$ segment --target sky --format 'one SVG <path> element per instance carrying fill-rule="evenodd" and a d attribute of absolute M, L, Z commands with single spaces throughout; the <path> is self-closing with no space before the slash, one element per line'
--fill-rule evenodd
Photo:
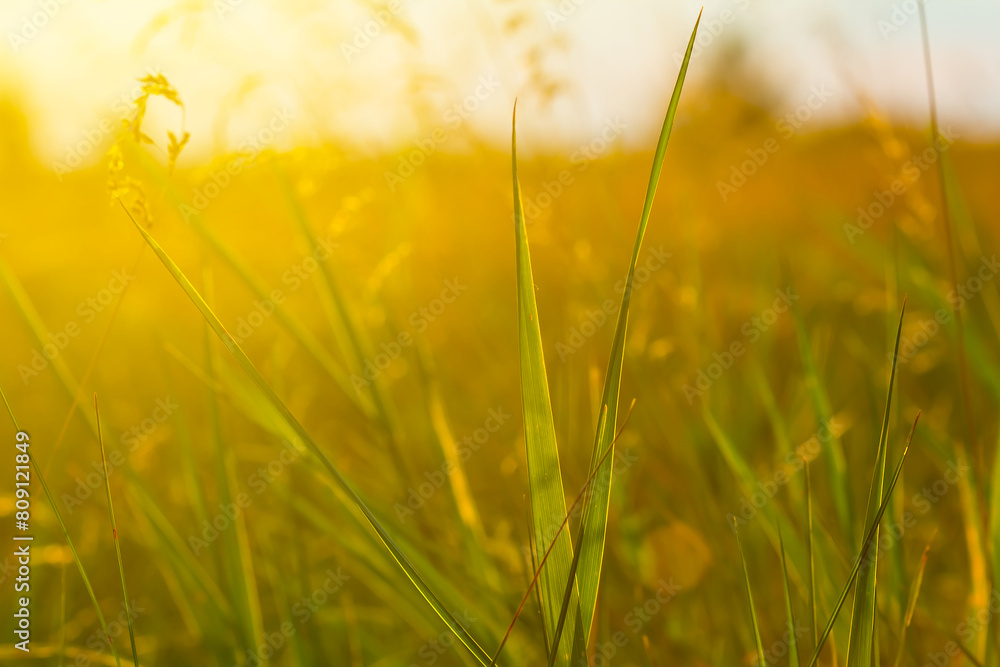
<path fill-rule="evenodd" d="M 183 126 L 192 136 L 185 160 L 233 151 L 256 140 L 278 149 L 336 141 L 364 154 L 392 150 L 409 142 L 447 140 L 453 149 L 471 137 L 502 145 L 508 142 L 511 110 L 517 97 L 519 137 L 526 151 L 572 149 L 615 126 L 625 147 L 645 147 L 656 134 L 700 3 L 647 0 L 383 0 L 378 2 L 285 0 L 6 0 L 0 7 L 0 95 L 23 103 L 31 120 L 32 142 L 43 162 L 65 161 L 76 152 L 83 165 L 97 158 L 136 93 L 136 79 L 148 72 L 165 73 L 185 102 L 184 112 L 161 101 L 151 103 L 147 130 L 156 140 Z M 776 117 L 810 106 L 811 129 L 849 122 L 859 116 L 859 92 L 903 124 L 926 127 L 928 99 L 916 1 L 713 0 L 705 4 L 685 94 L 725 71 L 745 95 L 770 106 Z M 930 0 L 926 6 L 941 126 L 959 127 L 965 137 L 986 140 L 1000 136 L 1000 2 L 993 0 Z"/>

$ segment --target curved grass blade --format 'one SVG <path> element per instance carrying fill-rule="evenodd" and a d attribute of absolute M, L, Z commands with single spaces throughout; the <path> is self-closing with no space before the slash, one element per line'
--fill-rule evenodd
<path fill-rule="evenodd" d="M 899 638 L 899 643 L 898 650 L 895 662 L 895 667 L 903 667 L 907 632 L 912 620 L 917 601 L 919 595 L 933 537 L 925 547 L 918 570 L 911 585 L 909 597 Z"/>
<path fill-rule="evenodd" d="M 607 369 L 601 404 L 607 408 L 608 414 L 604 428 L 597 433 L 591 460 L 591 470 L 597 469 L 597 461 L 612 441 L 616 430 L 621 379 L 633 279 L 642 243 L 652 208 L 663 164 L 664 158 L 700 22 L 701 16 L 699 11 L 675 84 L 658 140 L 623 294 Z M 613 464 L 608 460 L 600 470 L 588 508 L 589 519 L 580 529 L 586 531 L 580 546 L 583 551 L 578 577 L 583 623 L 587 641 L 592 628 L 603 562 Z"/>
<path fill-rule="evenodd" d="M 583 540 L 586 533 L 586 528 L 592 505 L 588 505 L 588 510 L 584 512 L 574 550 L 574 555 L 566 585 L 559 617 L 552 643 L 553 647 L 558 645 L 562 634 L 571 599 L 572 588 L 575 581 L 582 551 Z M 577 664 L 586 664 L 586 646 L 579 646 L 583 638 L 583 627 L 579 621 L 573 635 L 571 660 L 578 661 L 583 660 Z M 606 422 L 608 410 L 606 404 L 602 409 L 597 428 L 597 434 L 602 433 Z M 553 667 L 556 657 L 554 650 L 550 655 L 548 667 Z M 583 651 L 582 657 L 580 653 L 581 647 Z"/>
<path fill-rule="evenodd" d="M 812 640 L 813 647 L 816 647 L 818 638 L 816 592 L 815 565 L 813 534 L 813 521 L 812 496 L 810 466 L 809 461 L 805 461 L 806 487 L 807 531 L 807 544 L 809 579 L 809 597 Z"/>
<path fill-rule="evenodd" d="M 875 533 L 865 557 L 870 559 L 870 566 L 860 573 L 855 594 L 848 648 L 846 659 L 847 667 L 871 667 L 873 638 L 876 631 L 876 580 L 878 553 L 878 527 L 876 523 Z M 870 526 L 881 501 L 883 488 L 887 453 L 889 423 L 891 414 L 892 400 L 901 335 L 901 330 L 906 307 L 906 299 L 904 296 L 898 323 L 887 392 L 886 402 L 877 451 L 876 462 L 869 493 L 865 524 Z"/>
<path fill-rule="evenodd" d="M 758 666 L 765 665 L 764 651 L 759 629 L 759 625 L 752 594 L 749 575 L 737 524 L 733 520 L 732 525 L 733 530 L 736 535 L 744 576 L 746 592 L 751 616 L 753 632 L 758 656 Z"/>
<path fill-rule="evenodd" d="M 552 541 L 551 558 L 542 566 L 539 590 L 542 602 L 542 619 L 551 637 L 558 620 L 563 582 L 567 581 L 572 559 L 571 536 L 559 528 L 559 519 L 566 514 L 565 496 L 540 331 L 540 327 L 517 169 L 516 128 L 516 104 L 512 120 L 511 152 L 514 208 L 515 214 L 516 282 L 519 338 L 519 354 L 523 424 L 527 461 L 530 501 L 536 543 L 545 544 Z M 563 655 L 572 649 L 562 644 L 548 646 L 549 651 Z M 574 617 L 579 607 L 578 592 L 574 581 L 572 613 Z M 569 664 L 564 660 L 559 660 L 560 665 Z"/>
<path fill-rule="evenodd" d="M 823 447 L 823 453 L 827 460 L 830 477 L 830 487 L 840 528 L 849 548 L 853 545 L 853 508 L 851 502 L 849 479 L 843 445 L 839 436 L 834 435 L 828 445 Z M 806 327 L 799 309 L 796 305 L 792 304 L 789 309 L 793 319 L 799 351 L 805 376 L 805 382 L 813 407 L 816 419 L 821 423 L 829 424 L 833 418 L 834 414 L 828 394 L 819 376 L 819 372 L 812 351 Z M 787 281 L 791 284 L 791 272 L 786 266 Z"/>
<path fill-rule="evenodd" d="M 0 259 L 0 277 L 7 287 L 18 309 L 39 345 L 43 346 L 49 343 L 47 337 L 49 329 L 42 320 L 32 301 L 16 276 L 4 262 Z M 75 379 L 62 354 L 53 356 L 50 362 L 60 382 L 68 393 L 71 400 L 75 400 L 80 390 L 80 386 Z M 82 411 L 81 416 L 86 422 L 91 431 L 96 434 L 96 426 L 89 412 Z"/>
<path fill-rule="evenodd" d="M 353 358 L 355 373 L 363 373 L 366 360 L 375 358 L 370 338 L 359 323 L 359 317 L 341 289 L 329 261 L 320 261 L 317 286 L 321 301 L 328 320 L 339 342 L 344 358 Z M 391 458 L 403 481 L 408 477 L 401 443 L 402 437 L 392 398 L 385 386 L 385 379 L 380 373 L 369 383 L 369 394 L 379 418 L 388 435 Z M 272 166 L 298 227 L 310 248 L 319 248 L 322 244 L 313 229 L 302 203 L 285 173 L 276 160 L 272 162 Z"/>
<path fill-rule="evenodd" d="M 120 576 L 125 605 L 124 610 L 126 614 L 134 666 L 138 667 L 138 655 L 136 647 L 132 620 L 133 616 L 129 606 L 129 601 L 117 527 L 112 500 L 109 475 L 101 425 L 97 394 L 95 393 L 94 397 L 95 419 L 98 430 L 98 440 L 100 445 L 109 512 L 116 552 L 118 568 Z"/>
<path fill-rule="evenodd" d="M 815 667 L 821 651 L 832 630 L 834 624 L 862 564 L 865 560 L 871 543 L 877 533 L 879 524 L 891 497 L 903 467 L 920 415 L 918 413 L 910 432 L 891 481 L 880 506 L 864 540 L 849 577 L 836 604 L 829 620 L 823 632 L 820 636 L 807 667 Z"/>
<path fill-rule="evenodd" d="M 63 532 L 70 550 L 95 609 L 105 637 L 110 637 L 105 620 L 83 565 L 79 557 L 65 524 L 43 475 L 29 447 L 27 452 L 32 466 L 42 486 L 44 492 Z M 21 431 L 11 406 L 1 387 L 0 394 L 9 414 L 17 432 Z M 109 638 L 110 648 L 116 664 L 120 667 L 120 661 L 116 650 Z"/>
<path fill-rule="evenodd" d="M 558 527 L 557 532 L 540 561 L 535 568 L 534 574 L 513 618 L 492 659 L 489 667 L 494 667 L 505 644 L 541 574 L 543 568 L 556 543 L 557 539 L 580 503 L 589 492 L 590 486 L 596 477 L 600 464 L 610 456 L 614 450 L 613 445 L 624 430 L 630 417 L 635 401 L 633 400 L 622 426 L 611 445 L 604 453 L 599 461 L 599 465 L 591 473 L 577 497 L 571 505 L 569 510 Z"/>
<path fill-rule="evenodd" d="M 784 546 L 782 535 L 780 519 L 776 519 L 781 555 L 782 578 L 783 582 L 785 604 L 787 620 L 787 627 L 789 642 L 789 663 L 790 667 L 799 667 L 800 663 L 799 661 L 795 623 L 791 602 L 791 597 L 786 562 Z"/>
<path fill-rule="evenodd" d="M 271 290 L 262 279 L 251 271 L 242 260 L 217 237 L 203 215 L 188 205 L 169 178 L 144 151 L 139 150 L 130 143 L 124 143 L 123 147 L 157 183 L 177 208 L 182 217 L 208 244 L 213 250 L 256 295 L 261 301 L 270 299 Z M 347 397 L 368 420 L 375 419 L 375 412 L 367 396 L 356 391 L 353 387 L 349 376 L 321 343 L 311 334 L 306 326 L 286 306 L 275 304 L 275 318 L 333 380 Z"/>
<path fill-rule="evenodd" d="M 328 472 L 334 487 L 347 501 L 352 510 L 360 513 L 379 538 L 394 560 L 440 618 L 479 662 L 486 665 L 489 657 L 482 648 L 454 615 L 445 607 L 404 555 L 370 509 L 284 404 L 222 324 L 218 318 L 180 269 L 152 237 L 132 216 L 123 203 L 123 210 L 171 274 L 195 305 L 237 362 L 251 379 L 271 405 Z"/>

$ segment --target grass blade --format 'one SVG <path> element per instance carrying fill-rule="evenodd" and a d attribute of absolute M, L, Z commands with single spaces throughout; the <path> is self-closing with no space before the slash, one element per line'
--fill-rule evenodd
<path fill-rule="evenodd" d="M 832 628 L 863 562 L 866 560 L 868 549 L 877 532 L 879 523 L 888 505 L 905 461 L 920 415 L 918 414 L 914 422 L 891 481 L 880 506 L 864 540 L 851 572 L 828 622 L 823 632 L 820 636 L 807 667 L 814 667 L 825 642 L 831 633 Z"/>
<path fill-rule="evenodd" d="M 95 392 L 94 399 L 95 419 L 98 429 L 98 439 L 100 445 L 109 512 L 116 552 L 118 568 L 121 581 L 130 640 L 134 666 L 138 667 L 138 655 L 135 642 L 132 619 L 132 614 L 129 608 L 129 601 L 120 544 L 111 493 L 109 473 L 101 426 L 98 399 Z"/>
<path fill-rule="evenodd" d="M 596 477 L 599 466 L 591 473 L 583 488 L 571 505 L 568 512 L 557 529 L 557 533 L 552 540 L 543 556 L 536 565 L 534 575 L 508 628 L 489 666 L 494 667 L 512 630 L 540 576 L 542 570 L 559 536 L 580 503 L 589 492 L 590 486 Z M 631 404 L 625 420 L 615 439 L 616 442 L 626 426 L 635 403 L 634 399 Z M 613 452 L 613 442 L 604 453 L 598 463 L 603 463 Z"/>
<path fill-rule="evenodd" d="M 744 575 L 746 592 L 750 611 L 753 631 L 758 657 L 758 666 L 766 665 L 765 661 L 763 645 L 759 630 L 759 626 L 751 589 L 750 580 L 738 527 L 734 521 L 732 527 L 736 535 Z"/>
<path fill-rule="evenodd" d="M 271 290 L 263 279 L 253 273 L 234 252 L 229 249 L 215 233 L 202 214 L 188 206 L 174 184 L 147 154 L 130 143 L 126 143 L 122 146 L 128 150 L 129 157 L 135 159 L 156 181 L 170 200 L 174 203 L 187 223 L 204 239 L 213 250 L 255 294 L 261 301 L 270 299 Z M 358 393 L 352 385 L 349 375 L 313 335 L 305 324 L 283 305 L 275 304 L 275 318 L 290 335 L 295 338 L 310 355 L 341 389 L 343 393 L 367 419 L 374 419 L 376 414 L 366 395 Z"/>
<path fill-rule="evenodd" d="M 559 643 L 571 600 L 571 595 L 581 557 L 584 537 L 592 504 L 588 504 L 588 510 L 584 512 L 574 550 L 574 555 L 566 585 L 559 617 L 552 643 L 556 647 Z M 583 629 L 582 624 L 578 622 L 573 639 L 572 654 L 572 660 L 581 660 L 579 653 L 579 644 L 583 638 Z M 602 409 L 598 422 L 597 433 L 602 433 L 606 423 L 608 409 L 606 404 Z M 548 667 L 553 667 L 557 655 L 553 651 L 549 657 Z M 582 659 L 586 663 L 586 654 L 584 645 Z"/>
<path fill-rule="evenodd" d="M 591 459 L 591 471 L 595 470 L 599 458 L 613 440 L 617 425 L 621 378 L 634 273 L 653 204 L 669 139 L 701 18 L 701 11 L 692 31 L 665 116 L 657 144 L 619 312 L 601 402 L 608 412 L 604 429 L 598 431 Z M 594 491 L 587 508 L 589 518 L 580 528 L 586 531 L 580 546 L 583 551 L 578 577 L 583 623 L 588 641 L 593 622 L 603 562 L 613 463 L 609 459 L 600 471 L 594 486 Z"/>
<path fill-rule="evenodd" d="M 70 550 L 92 602 L 105 637 L 110 637 L 105 620 L 83 565 L 80 559 L 58 508 L 36 460 L 29 447 L 28 454 L 30 462 L 42 486 L 44 492 L 63 532 Z M 14 425 L 19 433 L 21 430 L 5 393 L 0 387 L 0 397 L 3 401 Z M 113 643 L 109 640 L 110 649 L 117 665 L 120 667 L 120 661 Z"/>
<path fill-rule="evenodd" d="M 123 203 L 122 208 L 167 269 L 192 301 L 238 363 L 273 407 L 303 443 L 316 457 L 329 474 L 339 495 L 347 501 L 350 508 L 360 513 L 377 535 L 394 560 L 440 618 L 479 662 L 485 665 L 490 658 L 454 615 L 445 607 L 404 555 L 370 509 L 284 404 L 222 324 L 218 318 L 180 269 L 152 237 L 132 216 Z"/>
<path fill-rule="evenodd" d="M 852 546 L 853 526 L 853 509 L 851 504 L 849 480 L 843 446 L 839 436 L 834 435 L 828 445 L 823 447 L 823 452 L 827 460 L 830 477 L 830 488 L 834 498 L 834 504 L 840 528 L 848 544 Z M 806 385 L 813 407 L 817 421 L 822 424 L 829 424 L 833 417 L 833 411 L 828 394 L 821 381 L 810 343 L 806 327 L 798 307 L 793 304 L 789 309 L 793 319 Z M 786 267 L 786 271 L 789 277 L 791 273 Z"/>
<path fill-rule="evenodd" d="M 876 523 L 875 533 L 865 557 L 870 559 L 870 566 L 860 573 L 856 589 L 846 662 L 849 667 L 871 667 L 872 652 L 871 648 L 876 625 L 876 581 L 878 550 L 878 527 Z M 869 493 L 865 526 L 872 523 L 882 498 L 887 451 L 889 422 L 891 414 L 892 399 L 903 319 L 905 314 L 906 302 L 904 298 L 898 323 L 887 392 L 886 402 L 876 456 L 876 462 Z"/>
<path fill-rule="evenodd" d="M 534 525 L 535 539 L 538 544 L 552 543 L 550 558 L 542 566 L 539 588 L 543 607 L 543 620 L 551 637 L 558 620 L 563 582 L 567 581 L 572 559 L 572 546 L 569 532 L 560 530 L 559 518 L 566 514 L 565 498 L 544 358 L 531 264 L 517 171 L 516 126 L 516 107 L 512 119 L 512 166 L 515 219 L 516 273 L 521 390 L 524 434 L 527 458 L 530 504 Z M 549 647 L 550 651 L 563 655 L 571 650 L 561 644 Z M 579 605 L 578 592 L 574 592 L 571 613 L 575 616 Z M 568 664 L 563 659 L 558 664 Z"/>
<path fill-rule="evenodd" d="M 799 661 L 795 623 L 791 602 L 791 598 L 781 526 L 780 519 L 777 519 L 777 525 L 781 555 L 782 576 L 787 620 L 787 626 L 789 642 L 789 663 L 790 667 L 799 667 L 800 663 Z"/>
<path fill-rule="evenodd" d="M 813 540 L 813 522 L 811 476 L 809 462 L 805 461 L 806 487 L 807 531 L 807 545 L 809 577 L 809 597 L 812 640 L 813 647 L 816 647 L 818 637 L 816 591 L 814 547 Z"/>
<path fill-rule="evenodd" d="M 902 667 L 904 662 L 904 656 L 907 632 L 912 620 L 920 590 L 924 573 L 926 566 L 933 537 L 925 547 L 918 570 L 912 583 L 902 626 L 899 638 L 899 645 L 895 663 L 895 667 Z"/>

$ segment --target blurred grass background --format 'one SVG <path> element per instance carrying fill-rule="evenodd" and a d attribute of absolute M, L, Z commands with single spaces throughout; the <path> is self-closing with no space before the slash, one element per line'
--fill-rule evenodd
<path fill-rule="evenodd" d="M 902 336 L 917 352 L 899 370 L 889 457 L 893 461 L 917 409 L 924 414 L 890 513 L 896 523 L 916 519 L 880 558 L 879 649 L 886 663 L 896 656 L 908 589 L 926 543 L 934 537 L 905 658 L 921 665 L 955 638 L 982 661 L 987 633 L 969 633 L 968 619 L 987 604 L 999 515 L 993 472 L 1000 387 L 1000 297 L 992 274 L 963 306 L 975 437 L 970 439 L 963 410 L 953 324 L 921 338 L 950 292 L 936 164 L 913 179 L 905 164 L 929 146 L 928 133 L 894 120 L 859 93 L 859 119 L 783 134 L 779 122 L 788 111 L 755 98 L 719 71 L 683 97 L 639 266 L 655 255 L 670 255 L 633 294 L 622 396 L 638 403 L 618 446 L 595 635 L 597 664 L 752 664 L 756 658 L 735 540 L 727 522 L 833 414 L 840 425 L 852 512 L 846 532 L 835 507 L 828 441 L 812 463 L 821 626 L 857 551 L 886 390 L 888 359 L 901 299 L 910 295 Z M 141 664 L 256 664 L 270 635 L 289 627 L 269 663 L 375 665 L 473 664 L 304 456 L 290 464 L 279 458 L 284 431 L 117 205 L 109 208 L 105 162 L 57 175 L 37 152 L 31 111 L 13 94 L 1 108 L 0 198 L 3 208 L 3 383 L 45 473 L 109 623 L 122 609 L 103 489 L 86 481 L 101 460 L 89 406 L 93 391 L 101 398 L 106 447 L 124 456 L 111 481 Z M 488 652 L 502 636 L 531 577 L 526 476 L 518 377 L 509 153 L 462 128 L 459 150 L 433 150 L 400 183 L 386 177 L 414 155 L 412 142 L 377 155 L 335 144 L 262 150 L 202 206 L 197 203 L 237 154 L 181 160 L 171 175 L 158 148 L 125 153 L 126 173 L 144 187 L 151 232 L 207 297 L 221 320 L 317 442 L 398 535 L 402 545 Z M 584 326 L 607 298 L 618 302 L 653 151 L 632 148 L 634 129 L 581 162 L 579 148 L 600 137 L 599 132 L 565 150 L 525 150 L 519 174 L 526 201 L 536 292 L 565 486 L 570 502 L 586 479 L 613 325 Z M 35 486 L 34 650 L 51 664 L 114 664 L 54 517 Z M 960 285 L 994 258 L 1000 146 L 961 131 L 946 153 Z M 772 515 L 780 507 L 800 545 L 805 539 L 804 477 L 799 471 L 741 529 L 766 650 L 783 665 L 785 621 Z M 394 358 L 376 375 L 382 396 L 345 390 L 248 285 L 246 272 L 297 321 L 326 357 L 358 379 L 381 352 Z M 530 603 L 505 655 L 513 664 L 535 664 L 544 657 L 540 615 Z M 358 357 L 324 286 L 324 271 L 334 278 L 368 351 Z M 204 549 L 192 541 L 242 491 L 252 502 Z M 898 179 L 906 185 L 863 235 L 844 230 Z M 793 606 L 808 631 L 806 562 L 790 549 Z M 735 192 L 719 195 L 723 183 L 770 140 L 778 145 Z M 79 329 L 43 368 L 31 367 L 37 349 L 74 323 Z M 747 349 L 706 389 L 696 383 L 736 341 Z M 329 241 L 329 259 L 316 263 L 295 215 L 298 205 L 315 237 Z M 767 322 L 777 289 L 795 293 L 794 308 Z M 154 106 L 152 122 L 177 127 L 169 106 Z M 43 328 L 37 338 L 18 293 L 29 299 Z M 844 613 L 834 634 L 842 660 L 849 624 Z M 115 271 L 135 276 L 123 293 L 113 290 Z M 121 624 L 113 641 L 124 659 L 129 653 Z M 13 497 L 5 488 L 0 506 L 12 523 Z M 450 304 L 440 299 L 451 283 L 462 286 Z M 13 599 L 13 578 L 6 573 L 2 598 Z M 650 606 L 667 582 L 670 602 Z M 462 473 L 439 474 L 456 458 Z M 81 404 L 67 419 L 79 383 Z M 952 483 L 948 465 L 965 471 Z M 21 657 L 6 644 L 3 660 Z M 690 401 L 685 385 L 703 393 Z"/>

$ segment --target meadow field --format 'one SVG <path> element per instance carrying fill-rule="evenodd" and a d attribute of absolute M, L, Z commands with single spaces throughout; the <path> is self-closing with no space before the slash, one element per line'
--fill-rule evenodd
<path fill-rule="evenodd" d="M 432 665 L 999 665 L 1000 547 L 1000 353 L 999 144 L 950 125 L 900 122 L 857 91 L 858 118 L 836 126 L 811 122 L 832 92 L 812 87 L 790 108 L 750 98 L 721 70 L 684 88 L 683 73 L 708 63 L 686 59 L 658 65 L 665 93 L 645 112 L 665 121 L 662 133 L 640 134 L 629 119 L 610 118 L 586 140 L 556 151 L 519 134 L 516 148 L 477 137 L 455 116 L 375 155 L 326 141 L 274 149 L 262 131 L 278 133 L 287 120 L 279 109 L 241 148 L 202 159 L 186 158 L 186 137 L 173 120 L 186 91 L 167 75 L 148 75 L 123 110 L 125 125 L 94 140 L 99 157 L 75 167 L 38 158 L 32 143 L 33 113 L 14 95 L 0 102 L 0 382 L 11 418 L 3 429 L 10 465 L 0 492 L 5 547 L 0 556 L 0 664 L 422 667 Z M 172 135 L 145 130 L 144 115 L 167 118 Z M 517 128 L 539 107 L 518 105 Z M 18 558 L 30 543 L 29 576 Z"/>

